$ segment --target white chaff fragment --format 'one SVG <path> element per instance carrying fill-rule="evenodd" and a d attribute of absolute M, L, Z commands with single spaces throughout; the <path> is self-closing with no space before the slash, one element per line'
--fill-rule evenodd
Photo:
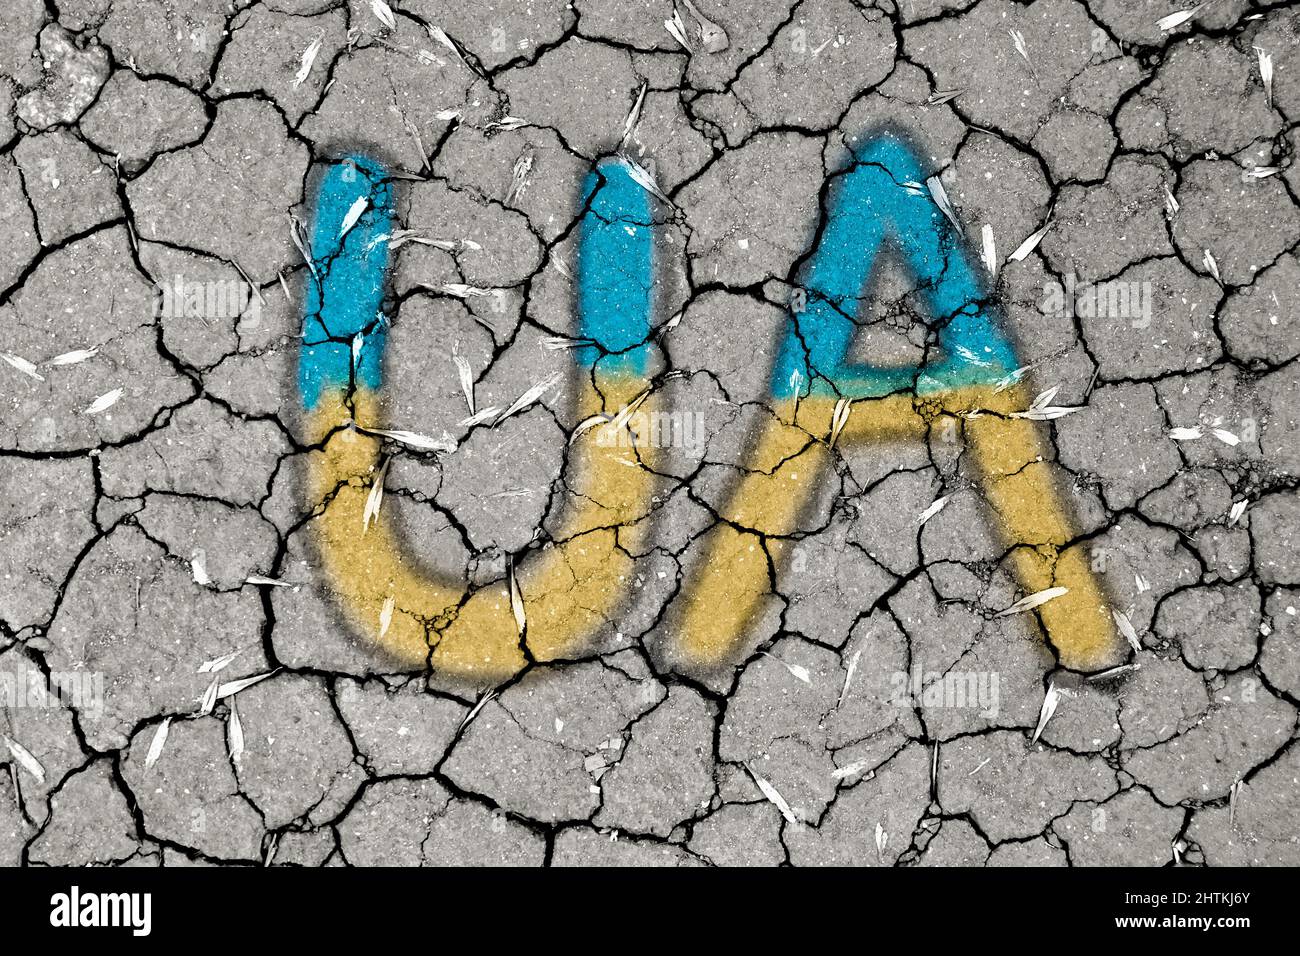
<path fill-rule="evenodd" d="M 44 381 L 44 377 L 39 374 L 36 365 L 21 357 L 6 352 L 0 354 L 1 359 L 20 372 L 38 381 Z"/>
<path fill-rule="evenodd" d="M 931 93 L 927 101 L 927 105 L 942 105 L 954 99 L 963 93 L 965 89 L 953 89 L 941 91 L 936 90 Z"/>
<path fill-rule="evenodd" d="M 1218 284 L 1223 285 L 1216 258 L 1213 255 L 1207 248 L 1203 253 L 1203 263 Z"/>
<path fill-rule="evenodd" d="M 1134 576 L 1135 580 L 1135 584 L 1138 594 L 1142 594 L 1146 591 L 1151 589 L 1150 583 L 1139 573 L 1135 572 Z"/>
<path fill-rule="evenodd" d="M 1212 428 L 1211 433 L 1214 437 L 1230 447 L 1234 447 L 1240 443 L 1240 438 L 1233 433 L 1221 428 Z"/>
<path fill-rule="evenodd" d="M 1059 385 L 1048 388 L 1036 395 L 1029 408 L 1039 408 L 1048 406 L 1059 391 L 1060 387 Z"/>
<path fill-rule="evenodd" d="M 1273 56 L 1260 47 L 1254 47 L 1258 60 L 1258 66 L 1261 79 L 1265 91 L 1267 104 L 1271 108 L 1273 104 Z"/>
<path fill-rule="evenodd" d="M 358 426 L 365 433 L 384 437 L 413 448 L 430 451 L 450 452 L 455 450 L 457 444 L 448 437 L 436 439 L 413 432 L 401 430 L 369 429 Z"/>
<path fill-rule="evenodd" d="M 797 368 L 791 371 L 789 379 L 790 393 L 793 397 L 797 405 L 801 393 L 803 381 L 803 377 L 801 371 Z"/>
<path fill-rule="evenodd" d="M 937 206 L 956 228 L 961 228 L 954 209 L 945 190 L 940 177 L 936 175 L 927 179 L 925 184 L 933 200 Z"/>
<path fill-rule="evenodd" d="M 532 168 L 534 161 L 534 151 L 530 148 L 525 148 L 516 160 L 513 167 L 510 187 L 507 191 L 504 202 L 509 205 L 514 203 L 523 193 L 527 185 L 527 177 Z"/>
<path fill-rule="evenodd" d="M 353 337 L 351 343 L 351 361 L 353 369 L 356 370 L 360 368 L 362 354 L 365 341 L 365 336 L 363 332 L 357 332 Z"/>
<path fill-rule="evenodd" d="M 461 732 L 496 695 L 497 691 L 493 689 L 488 691 L 479 699 L 471 710 L 466 715 L 459 727 Z"/>
<path fill-rule="evenodd" d="M 869 768 L 873 761 L 865 759 L 836 769 L 832 772 L 833 779 L 842 780 Z"/>
<path fill-rule="evenodd" d="M 643 81 L 636 100 L 625 120 L 624 128 L 620 144 L 620 149 L 625 148 L 639 121 L 648 87 L 648 81 Z"/>
<path fill-rule="evenodd" d="M 249 575 L 244 582 L 245 584 L 281 587 L 294 587 L 292 583 L 281 580 L 260 575 Z"/>
<path fill-rule="evenodd" d="M 619 156 L 619 161 L 624 165 L 633 181 L 666 204 L 672 205 L 672 201 L 661 191 L 651 173 L 626 154 Z"/>
<path fill-rule="evenodd" d="M 456 45 L 442 29 L 434 25 L 426 25 L 426 30 L 430 37 L 442 45 L 449 51 L 459 56 L 459 51 Z"/>
<path fill-rule="evenodd" d="M 1061 586 L 1057 586 L 1033 593 L 1017 601 L 1007 608 L 997 613 L 998 617 L 1012 615 L 1029 611 L 1042 605 L 1049 601 L 1068 593 L 1068 588 Z"/>
<path fill-rule="evenodd" d="M 833 412 L 832 423 L 828 444 L 833 447 L 849 418 L 852 408 L 850 400 L 846 398 L 841 398 L 837 402 Z"/>
<path fill-rule="evenodd" d="M 4 741 L 13 759 L 36 780 L 38 784 L 45 784 L 45 769 L 36 757 L 20 744 L 6 735 Z"/>
<path fill-rule="evenodd" d="M 213 583 L 206 569 L 206 552 L 201 548 L 194 548 L 190 560 L 193 580 L 196 584 L 205 587 L 209 586 Z"/>
<path fill-rule="evenodd" d="M 702 48 L 706 53 L 713 54 L 725 50 L 729 44 L 729 39 L 725 31 L 717 24 L 707 18 L 702 14 L 691 0 L 683 0 L 684 4 L 692 15 L 698 22 Z"/>
<path fill-rule="evenodd" d="M 309 251 L 309 244 L 306 231 L 301 222 L 295 217 L 290 214 L 290 229 L 291 239 L 314 277 L 319 278 L 315 262 Z"/>
<path fill-rule="evenodd" d="M 362 196 L 357 198 L 349 208 L 343 219 L 339 234 L 340 239 L 346 235 L 355 225 L 369 205 L 369 197 Z"/>
<path fill-rule="evenodd" d="M 991 224 L 985 223 L 982 228 L 982 260 L 991 277 L 996 278 L 998 270 L 998 263 L 994 230 Z"/>
<path fill-rule="evenodd" d="M 1040 421 L 1053 420 L 1080 410 L 1083 406 L 1051 406 L 1051 401 L 1059 390 L 1059 386 L 1054 386 L 1037 395 L 1027 410 L 1020 412 L 1010 412 L 1011 417 Z"/>
<path fill-rule="evenodd" d="M 687 52 L 694 52 L 688 40 L 685 29 L 685 25 L 680 16 L 680 14 L 675 8 L 672 18 L 663 22 L 666 29 L 670 34 Z"/>
<path fill-rule="evenodd" d="M 231 663 L 241 654 L 243 653 L 244 649 L 240 649 L 221 657 L 203 662 L 200 666 L 197 672 L 201 674 L 208 673 L 216 674 L 227 667 Z"/>
<path fill-rule="evenodd" d="M 458 344 L 453 346 L 452 359 L 457 369 L 460 383 L 471 416 L 475 413 L 474 381 L 472 371 L 468 359 L 459 353 Z"/>
<path fill-rule="evenodd" d="M 498 119 L 490 121 L 484 125 L 484 132 L 489 134 L 499 132 L 507 132 L 517 130 L 530 124 L 526 119 L 511 115 L 507 115 Z"/>
<path fill-rule="evenodd" d="M 211 713 L 216 704 L 219 687 L 219 678 L 214 676 L 201 697 L 198 716 L 205 716 Z"/>
<path fill-rule="evenodd" d="M 513 562 L 512 561 L 509 570 L 509 593 L 512 613 L 514 617 L 518 634 L 522 636 L 526 628 L 526 609 L 520 588 L 517 579 Z"/>
<path fill-rule="evenodd" d="M 559 373 L 553 373 L 541 382 L 528 389 L 497 418 L 494 424 L 499 424 L 521 410 L 529 407 L 539 400 L 545 392 L 553 386 L 560 378 Z"/>
<path fill-rule="evenodd" d="M 601 413 L 589 417 L 577 425 L 570 436 L 568 444 L 571 445 L 583 434 L 595 427 L 607 424 L 611 421 L 610 415 Z"/>
<path fill-rule="evenodd" d="M 1178 441 L 1182 441 L 1197 440 L 1203 437 L 1203 430 L 1199 425 L 1191 427 L 1177 427 L 1171 428 L 1168 432 L 1168 437 L 1173 440 Z"/>
<path fill-rule="evenodd" d="M 1252 168 L 1248 171 L 1248 175 L 1256 179 L 1261 179 L 1270 177 L 1279 173 L 1282 171 L 1282 167 L 1274 166 L 1257 166 Z"/>
<path fill-rule="evenodd" d="M 454 297 L 464 299 L 475 297 L 483 297 L 495 294 L 498 290 L 487 288 L 482 288 L 460 283 L 447 283 L 435 288 L 435 290 Z"/>
<path fill-rule="evenodd" d="M 1192 8 L 1175 12 L 1159 19 L 1156 23 L 1156 27 L 1163 32 L 1171 31 L 1195 17 L 1200 10 L 1207 5 L 1210 0 L 1205 1 Z"/>
<path fill-rule="evenodd" d="M 1061 695 L 1054 683 L 1049 685 L 1041 709 L 1037 725 L 1030 743 L 1036 743 L 1049 721 L 1056 711 Z"/>
<path fill-rule="evenodd" d="M 465 68 L 478 75 L 482 75 L 468 60 L 459 46 L 442 30 L 437 26 L 426 24 L 426 30 L 430 37 L 450 51 Z"/>
<path fill-rule="evenodd" d="M 749 763 L 744 763 L 745 767 L 766 799 L 774 805 L 788 823 L 797 824 L 799 820 L 789 805 L 779 792 L 764 778 L 753 770 Z"/>
<path fill-rule="evenodd" d="M 587 339 L 577 339 L 560 336 L 547 336 L 539 340 L 540 347 L 549 351 L 557 351 L 588 347 L 593 344 L 593 340 Z"/>
<path fill-rule="evenodd" d="M 982 762 L 975 767 L 972 771 L 968 772 L 967 776 L 972 776 L 979 772 L 985 766 L 990 762 L 992 758 L 985 758 Z"/>
<path fill-rule="evenodd" d="M 857 668 L 864 647 L 860 646 L 851 658 L 837 703 L 837 706 L 842 703 L 846 695 L 851 681 Z"/>
<path fill-rule="evenodd" d="M 1249 504 L 1248 499 L 1244 499 L 1233 504 L 1230 510 L 1227 523 L 1229 527 L 1235 525 L 1245 513 Z"/>
<path fill-rule="evenodd" d="M 1181 209 L 1180 204 L 1168 186 L 1164 187 L 1166 210 L 1170 219 Z"/>
<path fill-rule="evenodd" d="M 377 521 L 384 494 L 384 486 L 386 474 L 391 458 L 386 458 L 379 468 L 372 482 L 363 510 L 363 535 L 367 532 L 371 523 Z"/>
<path fill-rule="evenodd" d="M 374 15 L 388 30 L 396 30 L 396 22 L 394 14 L 388 4 L 383 0 L 371 0 L 370 6 Z"/>
<path fill-rule="evenodd" d="M 1082 406 L 1052 406 L 1039 409 L 1032 409 L 1021 412 L 1011 412 L 1009 417 L 1038 421 L 1045 421 L 1057 419 L 1081 410 Z"/>
<path fill-rule="evenodd" d="M 935 741 L 933 748 L 930 772 L 931 794 L 937 796 L 937 782 L 939 761 L 940 749 L 940 745 L 939 741 Z"/>
<path fill-rule="evenodd" d="M 413 242 L 429 246 L 455 254 L 467 251 L 482 251 L 482 246 L 474 240 L 468 239 L 448 239 L 426 238 L 420 235 L 414 230 L 398 230 L 394 232 L 390 248 L 396 249 L 408 242 Z"/>
<path fill-rule="evenodd" d="M 991 367 L 992 363 L 988 360 L 982 358 L 973 350 L 963 345 L 958 345 L 955 349 L 956 353 L 968 364 L 983 368 Z"/>
<path fill-rule="evenodd" d="M 104 394 L 95 399 L 84 411 L 85 414 L 91 415 L 100 413 L 110 408 L 121 398 L 124 393 L 124 389 L 119 387 Z"/>
<path fill-rule="evenodd" d="M 796 664 L 791 664 L 776 655 L 765 652 L 760 653 L 776 661 L 780 664 L 795 678 L 806 684 L 811 684 L 811 679 L 810 674 L 807 668 Z"/>
<path fill-rule="evenodd" d="M 238 714 L 235 700 L 231 699 L 229 710 L 229 715 L 227 725 L 227 742 L 229 755 L 233 763 L 239 763 L 245 750 L 245 739 L 241 721 Z"/>
<path fill-rule="evenodd" d="M 97 348 L 78 350 L 63 353 L 51 359 L 45 363 L 48 366 L 63 366 L 77 364 L 83 361 L 90 359 L 98 353 L 99 349 Z"/>
<path fill-rule="evenodd" d="M 1235 824 L 1235 817 L 1240 793 L 1243 785 L 1243 781 L 1237 780 L 1230 786 L 1229 811 L 1229 824 L 1230 830 Z"/>
<path fill-rule="evenodd" d="M 791 675 L 805 684 L 810 684 L 811 682 L 809 671 L 801 665 L 787 663 L 783 662 Z"/>
<path fill-rule="evenodd" d="M 1017 368 L 1010 373 L 999 380 L 995 387 L 995 393 L 999 393 L 1019 383 L 1023 377 L 1032 367 L 1032 365 L 1028 365 Z"/>
<path fill-rule="evenodd" d="M 1142 649 L 1140 638 L 1135 628 L 1126 614 L 1120 611 L 1112 609 L 1112 615 L 1119 631 L 1136 653 L 1140 653 Z"/>
<path fill-rule="evenodd" d="M 572 273 L 567 263 L 562 256 L 557 253 L 552 252 L 550 261 L 555 270 L 567 279 L 572 280 Z"/>
<path fill-rule="evenodd" d="M 1019 262 L 1026 258 L 1039 244 L 1054 223 L 1050 219 L 1047 223 L 1024 240 L 1011 254 L 1008 258 L 1007 262 Z"/>
<path fill-rule="evenodd" d="M 395 595 L 389 594 L 381 608 L 378 623 L 379 627 L 378 632 L 378 638 L 382 639 L 390 627 L 396 603 Z"/>
<path fill-rule="evenodd" d="M 423 138 L 420 135 L 418 127 L 402 112 L 401 120 L 404 127 L 410 136 L 416 148 L 416 152 L 420 159 L 420 169 L 423 170 L 428 168 L 429 153 L 424 144 Z"/>
<path fill-rule="evenodd" d="M 493 419 L 500 414 L 502 410 L 500 406 L 493 405 L 480 409 L 473 414 L 463 419 L 458 422 L 458 427 L 463 428 L 471 428 Z"/>
<path fill-rule="evenodd" d="M 1008 32 L 1013 41 L 1014 46 L 1017 53 L 1025 62 L 1032 77 L 1036 75 L 1034 67 L 1029 55 L 1026 42 L 1022 32 L 1011 28 Z"/>
<path fill-rule="evenodd" d="M 161 756 L 167 740 L 172 718 L 169 716 L 162 721 L 156 731 L 149 746 L 144 763 L 144 768 L 146 772 L 153 767 Z"/>
<path fill-rule="evenodd" d="M 916 520 L 917 526 L 922 526 L 943 509 L 949 501 L 950 496 L 945 495 L 938 498 L 921 513 Z"/>
<path fill-rule="evenodd" d="M 391 250 L 393 247 L 392 241 L 393 235 L 389 233 L 381 233 L 374 236 L 366 243 L 365 250 L 368 253 L 384 243 L 388 243 Z"/>
<path fill-rule="evenodd" d="M 310 73 L 321 47 L 323 39 L 323 35 L 313 40 L 304 51 L 301 57 L 300 67 L 295 75 L 292 86 L 296 89 L 305 81 Z"/>
<path fill-rule="evenodd" d="M 632 416 L 651 393 L 651 388 L 647 387 L 640 392 L 615 415 L 607 419 L 612 430 L 617 431 L 625 427 Z"/>
<path fill-rule="evenodd" d="M 230 698 L 248 688 L 272 676 L 277 671 L 273 670 L 264 673 L 221 684 L 216 691 L 216 698 L 221 699 Z"/>
<path fill-rule="evenodd" d="M 884 830 L 882 823 L 877 822 L 874 835 L 876 849 L 879 860 L 883 860 L 883 855 L 888 843 L 889 834 Z"/>

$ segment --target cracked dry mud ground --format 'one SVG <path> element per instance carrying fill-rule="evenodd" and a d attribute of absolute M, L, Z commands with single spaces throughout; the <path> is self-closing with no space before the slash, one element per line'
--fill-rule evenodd
<path fill-rule="evenodd" d="M 730 44 L 709 54 L 684 7 L 689 53 L 665 30 L 668 0 L 491 2 L 292 0 L 6 0 L 0 21 L 0 529 L 0 672 L 40 686 L 70 674 L 103 680 L 93 699 L 6 699 L 0 713 L 0 864 L 1040 865 L 1300 864 L 1300 497 L 1300 326 L 1300 11 L 1284 3 L 1218 0 L 1170 30 L 1156 24 L 1178 8 L 1165 0 L 699 0 Z M 481 405 L 504 404 L 573 360 L 545 342 L 574 331 L 574 234 L 583 175 L 614 148 L 644 87 L 629 153 L 653 167 L 660 190 L 655 328 L 676 404 L 703 417 L 705 442 L 672 458 L 646 546 L 629 556 L 634 597 L 574 659 L 532 664 L 490 694 L 434 673 L 396 673 L 369 639 L 347 628 L 316 564 L 303 476 L 309 460 L 295 376 L 307 269 L 290 239 L 290 216 L 309 222 L 322 168 L 346 150 L 364 150 L 397 170 L 399 224 L 450 248 L 411 242 L 394 252 L 385 390 L 392 427 L 438 436 L 465 415 L 452 350 L 469 359 Z M 716 513 L 719 488 L 746 467 L 743 438 L 768 414 L 767 376 L 793 284 L 824 220 L 824 184 L 862 132 L 884 122 L 910 129 L 978 256 L 987 225 L 1002 253 L 996 290 L 1033 394 L 1056 387 L 1055 404 L 1080 409 L 1041 426 L 1104 585 L 1138 633 L 1130 668 L 1103 681 L 1061 670 L 1033 614 L 994 616 L 1019 596 L 960 440 L 845 447 L 736 664 L 702 678 L 666 664 L 664 614 Z M 502 587 L 502 554 L 544 548 L 563 498 L 566 435 L 576 427 L 568 376 L 539 403 L 437 455 L 394 445 L 384 504 L 426 563 L 482 586 Z M 861 312 L 860 354 L 915 365 L 936 334 L 901 272 Z M 1043 291 L 1069 274 L 1151 289 L 1150 322 L 1045 312 Z M 173 277 L 254 282 L 264 300 L 258 315 L 164 317 L 157 291 Z M 911 670 L 999 677 L 997 708 L 897 703 L 893 679 Z M 213 704 L 210 663 L 233 653 L 219 680 L 273 675 Z M 1021 261 L 1004 258 L 1049 221 L 1052 228 Z M 437 290 L 453 282 L 502 292 L 466 299 Z M 1060 701 L 1032 741 L 1050 687 Z M 918 528 L 917 517 L 942 495 L 949 504 Z M 523 156 L 532 158 L 521 190 L 511 180 Z"/>

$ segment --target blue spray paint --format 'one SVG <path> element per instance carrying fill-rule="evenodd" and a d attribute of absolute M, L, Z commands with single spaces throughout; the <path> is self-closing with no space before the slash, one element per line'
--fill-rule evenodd
<path fill-rule="evenodd" d="M 773 368 L 771 391 L 776 399 L 793 395 L 792 374 L 798 371 L 801 391 L 866 399 L 913 388 L 922 394 L 999 381 L 1017 367 L 1014 352 L 987 304 L 988 290 L 966 254 L 961 237 L 929 196 L 918 159 L 899 137 L 886 133 L 864 141 L 853 153 L 854 161 L 832 189 L 830 215 L 815 253 L 799 273 L 807 298 L 805 312 L 793 314 Z M 324 388 L 345 388 L 352 380 L 351 338 L 367 331 L 356 369 L 356 386 L 377 390 L 381 383 L 385 329 L 377 320 L 385 284 L 393 210 L 392 187 L 379 163 L 353 156 L 330 168 L 320 188 L 311 251 L 320 281 L 309 281 L 299 382 L 306 408 L 315 407 Z M 580 224 L 578 262 L 579 335 L 598 344 L 575 352 L 579 365 L 639 377 L 646 373 L 654 278 L 651 198 L 620 160 L 606 160 L 587 177 L 582 194 L 587 207 Z M 907 267 L 920 280 L 926 304 L 939 323 L 943 357 L 921 369 L 847 363 L 847 356 L 858 328 L 850 318 L 866 298 L 873 269 L 885 241 L 896 244 Z M 345 216 L 360 197 L 369 199 L 364 215 L 340 240 L 339 232 Z"/>
<path fill-rule="evenodd" d="M 309 279 L 304 314 L 304 336 L 299 365 L 299 386 L 305 408 L 315 408 L 326 389 L 346 389 L 352 381 L 352 339 L 359 333 L 366 333 L 355 373 L 355 385 L 376 391 L 381 385 L 386 328 L 378 320 L 389 260 L 388 236 L 393 222 L 393 191 L 381 165 L 362 157 L 350 157 L 329 169 L 320 186 L 310 250 L 318 278 Z M 580 224 L 578 304 L 581 336 L 599 345 L 577 350 L 576 359 L 583 368 L 599 364 L 605 372 L 641 376 L 645 371 L 653 286 L 653 245 L 651 203 L 647 192 L 633 180 L 627 166 L 609 159 L 587 177 L 582 198 L 588 207 Z M 368 199 L 366 210 L 352 228 L 340 237 L 342 224 L 358 198 Z"/>
<path fill-rule="evenodd" d="M 914 152 L 896 135 L 884 133 L 865 140 L 853 152 L 854 162 L 832 189 L 828 220 L 815 253 L 800 271 L 800 287 L 806 291 L 806 310 L 793 315 L 773 370 L 772 393 L 777 398 L 793 396 L 792 375 L 799 372 L 800 392 L 856 398 L 878 397 L 898 391 L 934 392 L 999 381 L 1016 367 L 1014 352 L 984 303 L 989 293 L 965 254 L 962 238 L 932 200 L 923 181 L 924 174 Z M 906 266 L 919 281 L 931 316 L 944 325 L 939 333 L 944 357 L 922 368 L 850 364 L 845 360 L 859 327 L 848 317 L 857 315 L 866 299 L 873 269 L 885 240 L 895 243 Z"/>
<path fill-rule="evenodd" d="M 365 339 L 357 362 L 355 386 L 376 390 L 380 387 L 386 327 L 377 321 L 385 287 L 389 255 L 388 238 L 393 219 L 393 192 L 381 165 L 362 157 L 350 157 L 329 168 L 319 190 L 314 227 L 309 250 L 314 262 L 316 278 L 309 277 L 304 312 L 304 334 L 299 363 L 299 386 L 305 408 L 314 408 L 325 390 L 346 389 L 352 380 L 352 338 L 365 331 Z M 342 225 L 357 199 L 366 198 L 367 208 L 354 225 L 341 236 Z"/>
<path fill-rule="evenodd" d="M 582 196 L 588 207 L 580 224 L 578 260 L 578 306 L 581 336 L 601 346 L 580 349 L 575 359 L 585 368 L 600 362 L 601 371 L 642 377 L 647 365 L 647 339 L 649 335 L 653 284 L 653 242 L 651 203 L 647 191 L 632 178 L 627 166 L 618 160 L 605 160 L 586 180 Z"/>

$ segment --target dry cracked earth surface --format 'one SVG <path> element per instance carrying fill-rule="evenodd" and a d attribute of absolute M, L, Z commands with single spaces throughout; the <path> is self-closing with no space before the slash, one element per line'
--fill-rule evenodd
<path fill-rule="evenodd" d="M 1216 0 L 1182 16 L 1168 0 L 697 0 L 571 0 L 6 0 L 0 18 L 0 632 L 0 863 L 129 865 L 1300 865 L 1300 497 L 1300 325 L 1300 10 L 1287 3 Z M 574 360 L 555 340 L 574 333 L 575 230 L 584 175 L 621 146 L 657 180 L 655 349 L 675 406 L 699 416 L 701 440 L 674 450 L 649 515 L 655 531 L 627 555 L 633 598 L 573 657 L 529 664 L 498 686 L 468 686 L 428 669 L 404 672 L 346 624 L 318 564 L 303 474 L 319 448 L 306 437 L 296 376 L 308 268 L 292 238 L 326 166 L 347 150 L 370 153 L 394 170 L 398 225 L 416 237 L 393 252 L 385 394 L 393 428 L 455 437 L 450 452 L 392 444 L 384 504 L 419 559 L 481 587 L 502 587 L 504 557 L 546 549 L 564 497 L 566 436 L 577 427 L 571 374 L 498 427 L 457 428 L 466 411 L 452 351 L 468 360 L 481 405 L 505 405 Z M 668 664 L 664 618 L 728 482 L 748 467 L 743 437 L 772 412 L 767 379 L 798 272 L 826 220 L 826 182 L 864 131 L 885 122 L 909 129 L 979 261 L 986 260 L 1030 390 L 1073 412 L 1040 424 L 1099 576 L 1135 633 L 1124 668 L 1101 677 L 1064 670 L 1033 613 L 996 616 L 1020 596 L 960 438 L 836 448 L 835 467 L 733 664 L 701 677 Z M 913 284 L 899 271 L 861 309 L 858 352 L 914 365 L 936 338 Z M 256 306 L 169 316 L 159 292 L 174 278 L 255 286 Z M 1072 279 L 1131 287 L 1139 304 L 1120 316 L 1049 307 L 1045 292 Z M 972 675 L 977 700 L 899 696 L 914 676 Z"/>

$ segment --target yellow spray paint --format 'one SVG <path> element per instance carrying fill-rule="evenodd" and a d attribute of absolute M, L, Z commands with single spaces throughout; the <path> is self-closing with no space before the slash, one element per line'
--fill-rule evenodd
<path fill-rule="evenodd" d="M 1062 585 L 1069 592 L 1037 608 L 1049 638 L 1065 666 L 1088 671 L 1118 662 L 1114 625 L 1106 600 L 1081 546 L 1067 547 L 1077 534 L 1068 517 L 1064 494 L 1047 470 L 1038 424 L 1009 416 L 1029 405 L 1023 390 L 980 387 L 949 392 L 919 404 L 910 394 L 855 401 L 835 446 L 924 440 L 941 415 L 955 416 L 962 421 L 993 522 L 1010 548 L 1014 573 L 1024 590 L 1031 593 Z M 757 464 L 734 488 L 720 514 L 724 522 L 712 530 L 698 574 L 690 581 L 678 619 L 679 655 L 688 666 L 708 668 L 731 658 L 772 590 L 772 563 L 788 560 L 789 541 L 829 469 L 834 453 L 828 442 L 836 402 L 816 397 L 800 402 L 795 427 L 772 421 L 759 436 L 750 460 Z"/>
<path fill-rule="evenodd" d="M 574 435 L 567 481 L 572 494 L 548 544 L 517 556 L 511 578 L 475 590 L 431 572 L 406 549 L 384 510 L 367 522 L 367 498 L 380 475 L 381 438 L 371 432 L 389 427 L 380 402 L 386 324 L 381 313 L 394 204 L 388 173 L 371 161 L 354 156 L 331 168 L 320 185 L 298 378 L 311 440 L 322 448 L 310 458 L 307 494 L 319 511 L 312 520 L 319 559 L 337 602 L 356 632 L 368 637 L 402 668 L 432 668 L 479 683 L 497 681 L 517 672 L 529 657 L 545 660 L 577 652 L 585 640 L 621 606 L 631 577 L 632 558 L 619 544 L 635 546 L 655 494 L 654 454 L 617 414 L 640 399 L 640 410 L 653 414 L 659 401 L 645 376 L 644 340 L 649 330 L 651 251 L 649 203 L 644 190 L 617 164 L 591 176 L 583 234 L 586 272 L 606 277 L 592 284 L 583 303 L 584 331 L 597 347 L 579 349 L 573 409 L 580 420 L 604 415 L 605 421 Z M 517 615 L 510 581 L 520 594 L 523 614 Z"/>
<path fill-rule="evenodd" d="M 515 575 L 524 602 L 525 629 L 521 634 L 512 607 L 508 581 L 468 592 L 463 581 L 443 579 L 422 566 L 403 545 L 385 509 L 365 528 L 365 503 L 379 470 L 382 441 L 364 431 L 383 426 L 375 394 L 361 389 L 355 395 L 357 429 L 351 426 L 352 414 L 337 396 L 316 406 L 311 427 L 325 450 L 310 457 L 308 500 L 324 503 L 313 521 L 320 558 L 337 600 L 357 632 L 369 635 L 404 667 L 422 667 L 427 662 L 440 671 L 474 680 L 499 681 L 525 665 L 524 645 L 535 659 L 547 660 L 575 653 L 592 633 L 621 606 L 631 574 L 632 558 L 617 544 L 615 528 L 622 526 L 623 544 L 635 547 L 658 479 L 643 464 L 653 465 L 653 449 L 640 447 L 625 425 L 614 421 L 586 430 L 573 441 L 571 479 L 577 482 L 552 544 L 526 556 Z M 601 413 L 613 415 L 637 396 L 638 383 L 624 377 L 600 379 L 600 393 L 584 377 L 578 405 L 584 417 Z M 391 600 L 393 609 L 381 636 L 383 610 Z M 652 393 L 641 407 L 653 409 L 657 398 Z"/>

